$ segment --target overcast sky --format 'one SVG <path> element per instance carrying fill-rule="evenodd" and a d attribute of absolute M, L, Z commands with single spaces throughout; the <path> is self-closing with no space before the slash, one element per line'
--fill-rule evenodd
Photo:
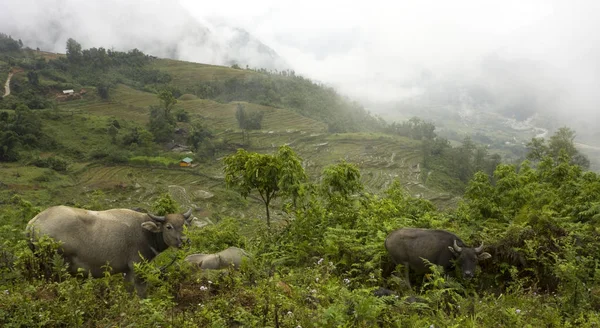
<path fill-rule="evenodd" d="M 426 69 L 438 76 L 449 74 L 470 75 L 479 73 L 480 59 L 493 53 L 509 59 L 524 58 L 543 62 L 562 72 L 572 83 L 597 86 L 599 73 L 600 1 L 509 1 L 464 0 L 448 1 L 281 1 L 262 0 L 248 2 L 238 1 L 211 1 L 209 5 L 192 0 L 183 0 L 183 4 L 195 17 L 220 16 L 243 27 L 273 48 L 301 73 L 320 80 L 337 84 L 347 92 L 379 98 L 402 96 L 393 94 L 412 91 L 395 89 L 403 82 L 418 76 Z"/>
<path fill-rule="evenodd" d="M 396 100 L 423 91 L 412 83 L 426 72 L 435 78 L 461 81 L 482 78 L 482 60 L 491 56 L 503 60 L 527 60 L 540 63 L 544 75 L 530 77 L 529 83 L 560 83 L 562 89 L 568 91 L 560 106 L 565 110 L 597 115 L 596 104 L 600 103 L 600 1 L 518 0 L 490 1 L 486 0 L 356 1 L 298 0 L 212 1 L 182 0 L 178 3 L 170 0 L 86 0 L 3 0 L 0 15 L 0 30 L 19 34 L 26 43 L 28 39 L 46 40 L 43 48 L 64 52 L 66 37 L 73 37 L 87 47 L 98 46 L 122 48 L 131 45 L 150 53 L 162 55 L 165 50 L 161 40 L 181 40 L 176 54 L 181 59 L 222 64 L 223 48 L 194 44 L 194 33 L 202 33 L 189 22 L 195 19 L 214 31 L 214 22 L 223 21 L 229 25 L 242 27 L 278 53 L 296 72 L 313 79 L 331 84 L 350 97 L 372 100 Z M 58 23 L 66 27 L 62 32 L 46 35 Z M 210 42 L 217 44 L 221 41 L 217 38 Z"/>

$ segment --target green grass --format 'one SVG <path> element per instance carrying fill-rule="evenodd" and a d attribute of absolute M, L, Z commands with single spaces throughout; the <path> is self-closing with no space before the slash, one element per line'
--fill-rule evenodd
<path fill-rule="evenodd" d="M 152 66 L 153 68 L 166 71 L 171 75 L 173 79 L 172 83 L 184 89 L 193 86 L 197 83 L 215 80 L 224 80 L 232 78 L 244 78 L 257 73 L 249 70 L 235 69 L 229 67 L 195 63 L 189 62 L 166 59 L 153 61 Z"/>

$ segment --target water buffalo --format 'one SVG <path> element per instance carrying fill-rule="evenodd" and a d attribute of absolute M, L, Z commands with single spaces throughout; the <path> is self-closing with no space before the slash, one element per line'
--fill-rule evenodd
<path fill-rule="evenodd" d="M 128 209 L 113 209 L 102 211 L 94 211 L 64 206 L 54 206 L 43 211 L 30 220 L 26 229 L 32 247 L 35 240 L 44 234 L 61 243 L 59 250 L 69 265 L 70 273 L 77 273 L 80 269 L 94 277 L 103 277 L 104 266 L 108 263 L 114 273 L 123 273 L 128 281 L 134 284 L 136 290 L 140 296 L 145 296 L 145 286 L 134 274 L 134 263 L 141 261 L 142 257 L 148 260 L 152 259 L 170 246 L 180 248 L 186 239 L 183 235 L 183 229 L 191 216 L 191 209 L 183 214 L 169 214 L 165 216 L 159 216 L 143 213 Z"/>
<path fill-rule="evenodd" d="M 470 248 L 466 247 L 462 240 L 452 233 L 442 230 L 423 229 L 413 228 L 401 228 L 390 233 L 385 240 L 385 246 L 395 265 L 402 264 L 405 266 L 405 278 L 410 287 L 409 276 L 409 267 L 419 274 L 425 274 L 429 269 L 423 260 L 424 258 L 433 264 L 441 266 L 447 271 L 453 266 L 453 260 L 456 260 L 462 271 L 463 277 L 468 278 L 473 278 L 476 266 L 478 260 L 482 260 L 492 257 L 489 253 L 483 252 L 483 242 L 478 248 Z"/>
<path fill-rule="evenodd" d="M 243 259 L 251 256 L 242 249 L 235 247 L 230 247 L 218 253 L 210 254 L 193 254 L 186 257 L 184 260 L 201 269 L 218 270 L 227 268 L 233 265 L 233 269 L 239 269 Z"/>

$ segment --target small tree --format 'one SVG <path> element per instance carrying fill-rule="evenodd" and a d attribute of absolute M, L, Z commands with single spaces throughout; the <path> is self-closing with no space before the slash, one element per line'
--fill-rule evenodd
<path fill-rule="evenodd" d="M 212 138 L 212 134 L 202 123 L 197 122 L 193 124 L 187 140 L 189 145 L 191 146 L 194 152 L 197 152 L 201 144 L 207 139 Z"/>
<path fill-rule="evenodd" d="M 179 207 L 177 203 L 171 196 L 169 193 L 164 193 L 155 202 L 152 206 L 152 210 L 153 214 L 163 216 L 167 214 L 175 213 L 179 213 Z"/>
<path fill-rule="evenodd" d="M 166 90 L 162 90 L 157 96 L 160 102 L 160 105 L 151 105 L 149 108 L 149 129 L 154 136 L 155 140 L 159 142 L 167 141 L 171 139 L 176 123 L 175 119 L 171 111 L 177 102 L 170 91 Z"/>
<path fill-rule="evenodd" d="M 66 55 L 68 60 L 72 63 L 79 63 L 82 57 L 82 46 L 78 42 L 71 38 L 70 37 L 67 41 L 66 46 Z"/>
<path fill-rule="evenodd" d="M 249 140 L 248 130 L 258 130 L 262 128 L 262 120 L 265 113 L 257 111 L 250 112 L 246 111 L 244 104 L 237 103 L 237 109 L 235 115 L 238 122 L 239 127 L 242 131 L 243 141 Z"/>
<path fill-rule="evenodd" d="M 353 164 L 343 161 L 335 165 L 331 165 L 325 168 L 322 174 L 321 187 L 323 192 L 331 199 L 337 196 L 341 197 L 343 199 L 348 199 L 350 195 L 363 190 L 363 186 L 360 180 L 361 177 L 359 169 Z"/>
<path fill-rule="evenodd" d="M 270 212 L 269 207 L 273 199 L 277 198 L 280 194 L 293 196 L 297 194 L 298 186 L 306 179 L 306 175 L 301 165 L 301 161 L 288 146 L 281 146 L 277 154 L 273 155 L 253 153 L 250 153 L 242 149 L 238 149 L 237 153 L 224 158 L 225 166 L 224 170 L 226 183 L 228 187 L 232 187 L 237 189 L 243 197 L 247 197 L 254 189 L 258 192 L 266 208 L 267 225 L 270 227 Z"/>

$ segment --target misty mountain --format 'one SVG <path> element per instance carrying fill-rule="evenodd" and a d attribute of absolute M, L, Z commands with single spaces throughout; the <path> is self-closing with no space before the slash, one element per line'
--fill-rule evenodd
<path fill-rule="evenodd" d="M 11 5 L 12 0 L 6 5 L 12 9 L 0 12 L 0 30 L 22 40 L 26 46 L 55 52 L 64 53 L 67 38 L 74 38 L 85 48 L 96 47 L 107 47 L 122 51 L 137 48 L 146 53 L 159 57 L 219 65 L 228 65 L 237 64 L 242 67 L 248 66 L 256 68 L 276 69 L 280 70 L 289 68 L 286 62 L 273 50 L 245 30 L 222 22 L 214 22 L 195 18 L 177 2 L 159 1 L 136 2 L 111 0 L 99 3 L 70 0 L 63 1 L 45 0 L 32 2 L 30 6 L 23 2 Z"/>

